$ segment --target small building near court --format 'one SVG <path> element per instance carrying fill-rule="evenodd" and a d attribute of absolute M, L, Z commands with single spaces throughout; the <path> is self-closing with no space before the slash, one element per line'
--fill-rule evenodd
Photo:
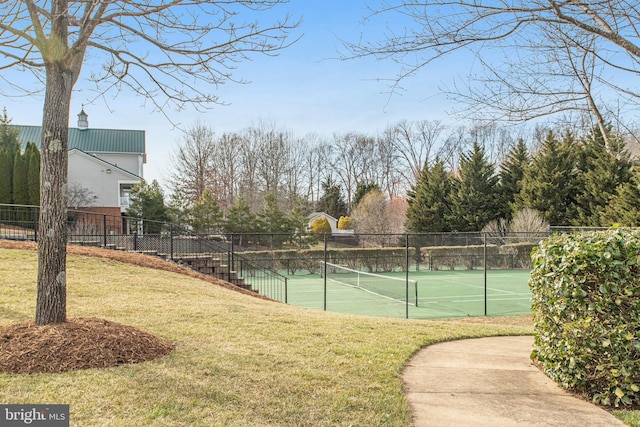
<path fill-rule="evenodd" d="M 314 221 L 319 218 L 326 218 L 331 228 L 332 235 L 353 235 L 354 231 L 352 230 L 342 230 L 338 228 L 338 220 L 332 216 L 324 212 L 314 212 L 309 215 L 308 229 L 310 229 Z"/>

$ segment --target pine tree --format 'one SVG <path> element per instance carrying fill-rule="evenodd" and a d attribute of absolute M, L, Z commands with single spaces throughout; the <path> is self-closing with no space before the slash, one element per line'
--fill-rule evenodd
<path fill-rule="evenodd" d="M 628 183 L 631 178 L 631 164 L 628 159 L 628 155 L 622 148 L 624 144 L 613 134 L 609 134 L 609 146 L 608 148 L 599 128 L 595 126 L 583 142 L 577 167 L 580 172 L 577 176 L 576 207 L 576 216 L 572 221 L 574 225 L 591 226 L 607 226 L 602 217 L 611 197 L 616 194 L 616 189 L 622 184 Z"/>
<path fill-rule="evenodd" d="M 576 164 L 574 148 L 576 144 L 571 134 L 566 134 L 561 144 L 552 132 L 549 132 L 543 142 L 541 149 L 533 159 L 530 167 L 526 168 L 524 177 L 522 181 L 522 189 L 517 199 L 516 204 L 518 208 L 531 208 L 541 213 L 546 221 L 551 225 L 570 225 L 574 216 L 574 197 L 577 189 L 576 182 Z"/>
<path fill-rule="evenodd" d="M 239 196 L 234 204 L 229 209 L 224 226 L 226 231 L 230 233 L 247 233 L 256 231 L 256 217 L 251 211 L 247 203 L 243 197 Z"/>
<path fill-rule="evenodd" d="M 195 233 L 202 233 L 219 232 L 222 225 L 223 214 L 218 204 L 210 190 L 205 189 L 201 197 L 193 206 L 190 210 L 190 223 Z"/>
<path fill-rule="evenodd" d="M 442 232 L 451 231 L 451 213 L 450 200 L 452 188 L 452 177 L 441 160 L 437 157 L 432 167 L 424 166 L 416 183 L 408 193 L 407 226 L 408 230 L 414 233 L 429 232 Z"/>
<path fill-rule="evenodd" d="M 484 149 L 478 144 L 474 143 L 472 150 L 461 155 L 459 173 L 459 177 L 454 180 L 454 190 L 452 194 L 452 200 L 453 226 L 455 231 L 480 231 L 487 223 L 500 217 L 501 213 L 499 196 L 497 186 L 499 178 L 495 173 L 494 165 L 487 160 Z"/>
<path fill-rule="evenodd" d="M 309 230 L 309 210 L 305 201 L 301 198 L 296 198 L 293 207 L 288 214 L 288 221 L 291 232 L 294 234 L 294 243 L 297 244 L 300 249 L 307 248 L 311 242 L 316 241 L 308 234 Z"/>
<path fill-rule="evenodd" d="M 290 225 L 287 217 L 278 205 L 276 196 L 272 193 L 268 193 L 264 199 L 264 204 L 261 210 L 257 212 L 256 217 L 257 226 L 260 231 L 266 233 L 274 233 L 267 236 L 268 240 L 263 243 L 280 248 L 289 237 L 288 235 L 291 231 Z"/>
<path fill-rule="evenodd" d="M 12 193 L 13 203 L 20 205 L 28 205 L 29 203 L 27 162 L 23 154 L 18 150 L 14 152 L 13 171 L 13 180 Z"/>
<path fill-rule="evenodd" d="M 34 143 L 28 143 L 25 152 L 25 156 L 27 159 L 27 175 L 28 197 L 28 204 L 36 206 L 40 206 L 40 153 L 37 147 Z"/>
<path fill-rule="evenodd" d="M 525 169 L 530 165 L 531 159 L 525 142 L 520 138 L 517 143 L 510 150 L 501 166 L 499 174 L 499 182 L 498 189 L 500 204 L 502 209 L 502 213 L 501 217 L 507 220 L 511 220 L 515 211 L 514 208 L 516 203 L 516 199 L 522 188 L 522 182 L 525 173 Z"/>
<path fill-rule="evenodd" d="M 169 198 L 167 209 L 167 214 L 170 222 L 181 227 L 186 227 L 190 224 L 191 218 L 190 207 L 190 203 L 181 190 L 175 188 Z"/>
<path fill-rule="evenodd" d="M 164 195 L 159 183 L 155 180 L 149 185 L 144 180 L 133 186 L 130 198 L 130 205 L 127 211 L 127 215 L 133 217 L 143 219 L 143 232 L 147 234 L 156 234 L 162 232 L 163 223 L 168 220 L 167 208 L 164 202 Z"/>
<path fill-rule="evenodd" d="M 355 208 L 363 197 L 368 193 L 372 191 L 381 191 L 380 185 L 373 183 L 366 184 L 362 182 L 357 184 L 355 192 L 353 197 L 352 206 Z"/>
<path fill-rule="evenodd" d="M 636 227 L 640 226 L 640 178 L 637 173 L 632 176 L 631 180 L 618 186 L 614 195 L 610 197 L 608 205 L 601 214 L 601 224 L 611 226 L 615 224 L 628 227 Z"/>
<path fill-rule="evenodd" d="M 322 184 L 324 193 L 318 202 L 318 210 L 336 218 L 347 215 L 347 207 L 343 197 L 339 186 L 334 184 L 332 180 L 329 179 Z"/>

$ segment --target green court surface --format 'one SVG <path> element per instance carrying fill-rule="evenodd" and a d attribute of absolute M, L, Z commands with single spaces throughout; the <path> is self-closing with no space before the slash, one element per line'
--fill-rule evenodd
<path fill-rule="evenodd" d="M 336 283 L 331 280 L 326 281 L 319 275 L 300 275 L 288 276 L 288 304 L 335 312 L 389 317 L 434 318 L 517 315 L 530 314 L 531 295 L 528 285 L 530 270 L 488 270 L 485 277 L 485 270 L 456 270 L 452 271 L 410 271 L 409 279 L 417 281 L 417 307 L 414 287 L 410 282 L 408 304 L 407 302 L 405 282 L 389 281 L 389 291 L 376 284 L 372 291 Z M 382 274 L 399 278 L 406 278 L 405 272 L 384 273 Z M 364 276 L 362 287 L 367 283 Z"/>

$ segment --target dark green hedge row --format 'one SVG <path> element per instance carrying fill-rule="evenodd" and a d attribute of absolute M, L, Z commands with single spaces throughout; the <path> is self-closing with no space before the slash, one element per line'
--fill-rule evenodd
<path fill-rule="evenodd" d="M 594 403 L 607 406 L 640 405 L 640 231 L 615 229 L 585 234 L 557 235 L 546 240 L 533 250 L 532 259 L 533 269 L 530 281 L 535 337 L 532 358 L 536 358 L 548 376 L 564 387 L 589 397 Z"/>

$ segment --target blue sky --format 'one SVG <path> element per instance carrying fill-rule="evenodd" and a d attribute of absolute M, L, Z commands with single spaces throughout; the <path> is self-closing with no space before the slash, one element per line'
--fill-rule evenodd
<path fill-rule="evenodd" d="M 191 109 L 177 113 L 167 112 L 173 121 L 187 128 L 199 122 L 208 125 L 218 133 L 239 131 L 262 120 L 275 123 L 278 127 L 302 136 L 308 133 L 316 133 L 330 138 L 333 133 L 357 131 L 373 134 L 400 120 L 447 120 L 448 102 L 438 90 L 439 85 L 452 77 L 453 61 L 439 62 L 437 68 L 431 67 L 428 72 L 404 82 L 405 92 L 389 97 L 387 83 L 377 80 L 393 77 L 398 70 L 396 63 L 366 59 L 340 61 L 337 52 L 341 47 L 339 38 L 354 41 L 363 33 L 379 38 L 386 25 L 401 27 L 401 22 L 373 22 L 363 25 L 362 20 L 367 14 L 364 0 L 294 0 L 272 12 L 273 17 L 288 11 L 295 17 L 302 16 L 303 21 L 297 33 L 304 36 L 294 45 L 275 57 L 255 56 L 252 61 L 239 64 L 233 77 L 251 81 L 247 85 L 228 84 L 220 88 L 218 95 L 228 106 L 217 106 L 205 113 L 199 113 Z M 89 126 L 96 128 L 139 129 L 146 131 L 147 153 L 148 162 L 145 166 L 145 179 L 164 182 L 168 172 L 170 154 L 182 138 L 182 134 L 161 114 L 152 112 L 152 107 L 130 93 L 122 92 L 114 98 L 112 93 L 87 105 L 95 95 L 82 90 L 80 81 L 72 101 L 70 126 L 76 126 L 76 115 L 83 106 L 89 117 Z M 0 96 L 0 108 L 5 106 L 14 124 L 41 125 L 42 97 L 8 98 Z M 260 21 L 269 21 L 270 16 L 264 16 Z"/>

